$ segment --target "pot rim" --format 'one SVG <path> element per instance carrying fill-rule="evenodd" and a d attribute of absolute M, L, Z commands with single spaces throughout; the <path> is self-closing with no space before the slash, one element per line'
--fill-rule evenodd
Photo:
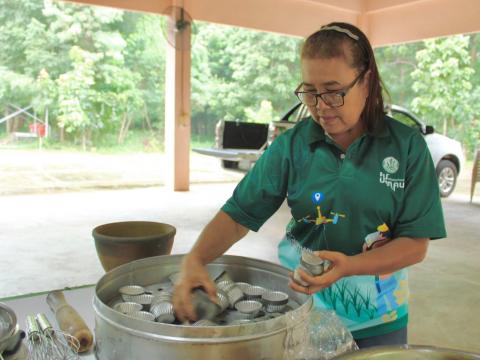
<path fill-rule="evenodd" d="M 383 353 L 393 355 L 397 353 L 404 353 L 406 354 L 415 352 L 432 353 L 439 353 L 450 356 L 444 359 L 451 359 L 449 358 L 474 360 L 480 359 L 480 354 L 461 350 L 445 348 L 427 345 L 411 345 L 408 344 L 404 345 L 400 345 L 396 346 L 394 345 L 378 346 L 370 348 L 365 348 L 354 352 L 346 353 L 334 358 L 337 360 L 347 360 L 368 359 L 372 356 L 377 356 Z M 464 358 L 459 358 L 460 354 L 462 356 L 467 356 Z"/>

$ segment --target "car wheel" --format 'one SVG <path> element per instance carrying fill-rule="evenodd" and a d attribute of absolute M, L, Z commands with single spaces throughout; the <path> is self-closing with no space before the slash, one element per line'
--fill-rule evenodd
<path fill-rule="evenodd" d="M 239 163 L 238 161 L 222 160 L 221 159 L 221 164 L 223 168 L 228 169 L 237 169 L 239 165 Z"/>
<path fill-rule="evenodd" d="M 455 187 L 458 173 L 457 169 L 454 163 L 448 160 L 441 160 L 438 165 L 436 170 L 437 174 L 438 184 L 439 182 L 440 193 L 441 197 L 448 197 L 453 191 Z"/>

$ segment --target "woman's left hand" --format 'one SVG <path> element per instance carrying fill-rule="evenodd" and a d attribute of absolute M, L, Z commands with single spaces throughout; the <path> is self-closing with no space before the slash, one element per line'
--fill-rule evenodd
<path fill-rule="evenodd" d="M 340 252 L 326 251 L 317 251 L 313 253 L 319 257 L 330 262 L 330 266 L 322 275 L 316 276 L 311 276 L 301 270 L 299 272 L 301 277 L 304 282 L 308 283 L 308 286 L 301 286 L 292 280 L 289 285 L 293 290 L 310 295 L 320 291 L 330 286 L 337 281 L 350 273 L 350 257 Z"/>

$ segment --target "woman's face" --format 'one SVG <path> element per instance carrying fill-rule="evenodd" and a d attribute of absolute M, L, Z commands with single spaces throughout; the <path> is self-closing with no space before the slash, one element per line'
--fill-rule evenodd
<path fill-rule="evenodd" d="M 361 123 L 360 116 L 364 107 L 368 93 L 368 72 L 364 77 L 357 82 L 347 93 L 344 98 L 344 105 L 340 107 L 335 108 L 327 106 L 320 97 L 316 106 L 308 106 L 310 112 L 315 121 L 333 138 L 345 136 L 355 138 L 364 132 L 364 124 Z M 343 57 L 338 57 L 329 59 L 317 58 L 310 58 L 302 59 L 303 91 L 321 93 L 341 90 L 352 83 L 359 74 L 357 70 L 350 67 Z"/>

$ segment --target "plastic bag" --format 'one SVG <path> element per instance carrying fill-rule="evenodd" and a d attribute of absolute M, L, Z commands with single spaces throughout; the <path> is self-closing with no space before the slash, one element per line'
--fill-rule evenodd
<path fill-rule="evenodd" d="M 298 315 L 291 313 L 287 313 L 287 333 L 285 343 L 285 347 L 284 360 L 327 360 L 349 351 L 359 350 L 350 332 L 337 316 L 334 311 L 328 310 L 323 310 L 314 308 L 311 312 L 305 315 L 306 319 L 298 319 Z"/>

